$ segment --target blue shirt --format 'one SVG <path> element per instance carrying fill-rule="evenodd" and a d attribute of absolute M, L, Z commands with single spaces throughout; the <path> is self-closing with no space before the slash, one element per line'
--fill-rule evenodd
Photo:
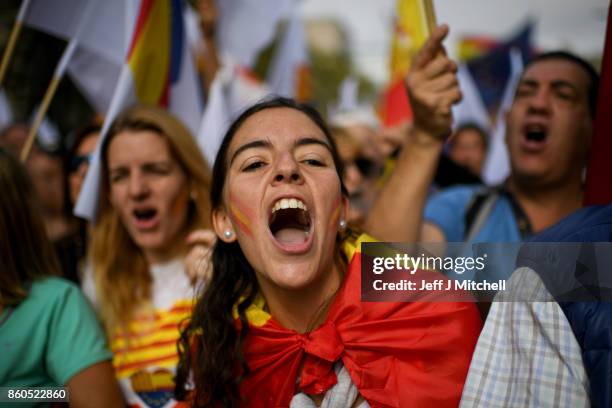
<path fill-rule="evenodd" d="M 424 213 L 424 221 L 437 225 L 443 232 L 447 242 L 463 242 L 466 231 L 465 218 L 474 197 L 477 193 L 483 190 L 483 186 L 475 185 L 463 185 L 446 189 L 432 196 L 427 202 Z M 511 203 L 506 195 L 501 194 L 495 203 L 490 215 L 472 242 L 518 242 L 522 240 Z"/>

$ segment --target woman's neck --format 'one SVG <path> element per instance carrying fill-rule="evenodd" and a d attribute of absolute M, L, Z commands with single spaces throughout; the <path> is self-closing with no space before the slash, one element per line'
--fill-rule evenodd
<path fill-rule="evenodd" d="M 342 282 L 343 274 L 339 262 L 333 261 L 329 273 L 323 274 L 320 280 L 314 282 L 305 288 L 297 290 L 290 290 L 271 285 L 267 282 L 259 282 L 262 291 L 268 308 L 271 314 L 283 327 L 302 333 L 308 332 L 314 329 L 324 322 L 329 309 Z"/>
<path fill-rule="evenodd" d="M 173 239 L 172 244 L 158 248 L 152 249 L 142 248 L 143 252 L 148 265 L 164 264 L 178 257 L 184 257 L 187 252 L 187 246 L 185 242 L 186 232 Z"/>

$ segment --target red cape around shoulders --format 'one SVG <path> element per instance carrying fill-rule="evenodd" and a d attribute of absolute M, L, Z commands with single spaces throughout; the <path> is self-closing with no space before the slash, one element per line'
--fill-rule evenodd
<path fill-rule="evenodd" d="M 247 407 L 288 407 L 294 394 L 299 391 L 314 394 L 323 394 L 336 383 L 334 362 L 341 360 L 359 391 L 372 407 L 454 407 L 458 405 L 472 355 L 482 324 L 476 305 L 470 302 L 451 302 L 436 298 L 440 293 L 423 294 L 419 302 L 361 302 L 361 254 L 357 252 L 348 266 L 347 274 L 323 324 L 309 333 L 301 334 L 283 327 L 264 311 L 262 303 L 251 305 L 249 312 L 250 330 L 243 348 L 250 372 L 241 385 L 241 395 Z M 425 271 L 431 279 L 445 279 L 438 273 Z"/>

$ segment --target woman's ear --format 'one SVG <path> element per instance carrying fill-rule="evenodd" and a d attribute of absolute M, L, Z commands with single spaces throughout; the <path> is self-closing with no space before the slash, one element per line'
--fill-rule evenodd
<path fill-rule="evenodd" d="M 224 207 L 220 207 L 213 210 L 212 215 L 213 227 L 216 234 L 218 238 L 224 242 L 228 243 L 232 243 L 236 240 L 236 236 L 233 225 Z"/>

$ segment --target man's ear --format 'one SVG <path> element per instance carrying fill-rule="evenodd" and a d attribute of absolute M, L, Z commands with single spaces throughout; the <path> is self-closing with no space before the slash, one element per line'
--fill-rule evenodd
<path fill-rule="evenodd" d="M 236 236 L 234 228 L 225 207 L 220 207 L 212 210 L 212 216 L 213 228 L 218 238 L 224 242 L 228 243 L 232 243 L 236 240 Z"/>

